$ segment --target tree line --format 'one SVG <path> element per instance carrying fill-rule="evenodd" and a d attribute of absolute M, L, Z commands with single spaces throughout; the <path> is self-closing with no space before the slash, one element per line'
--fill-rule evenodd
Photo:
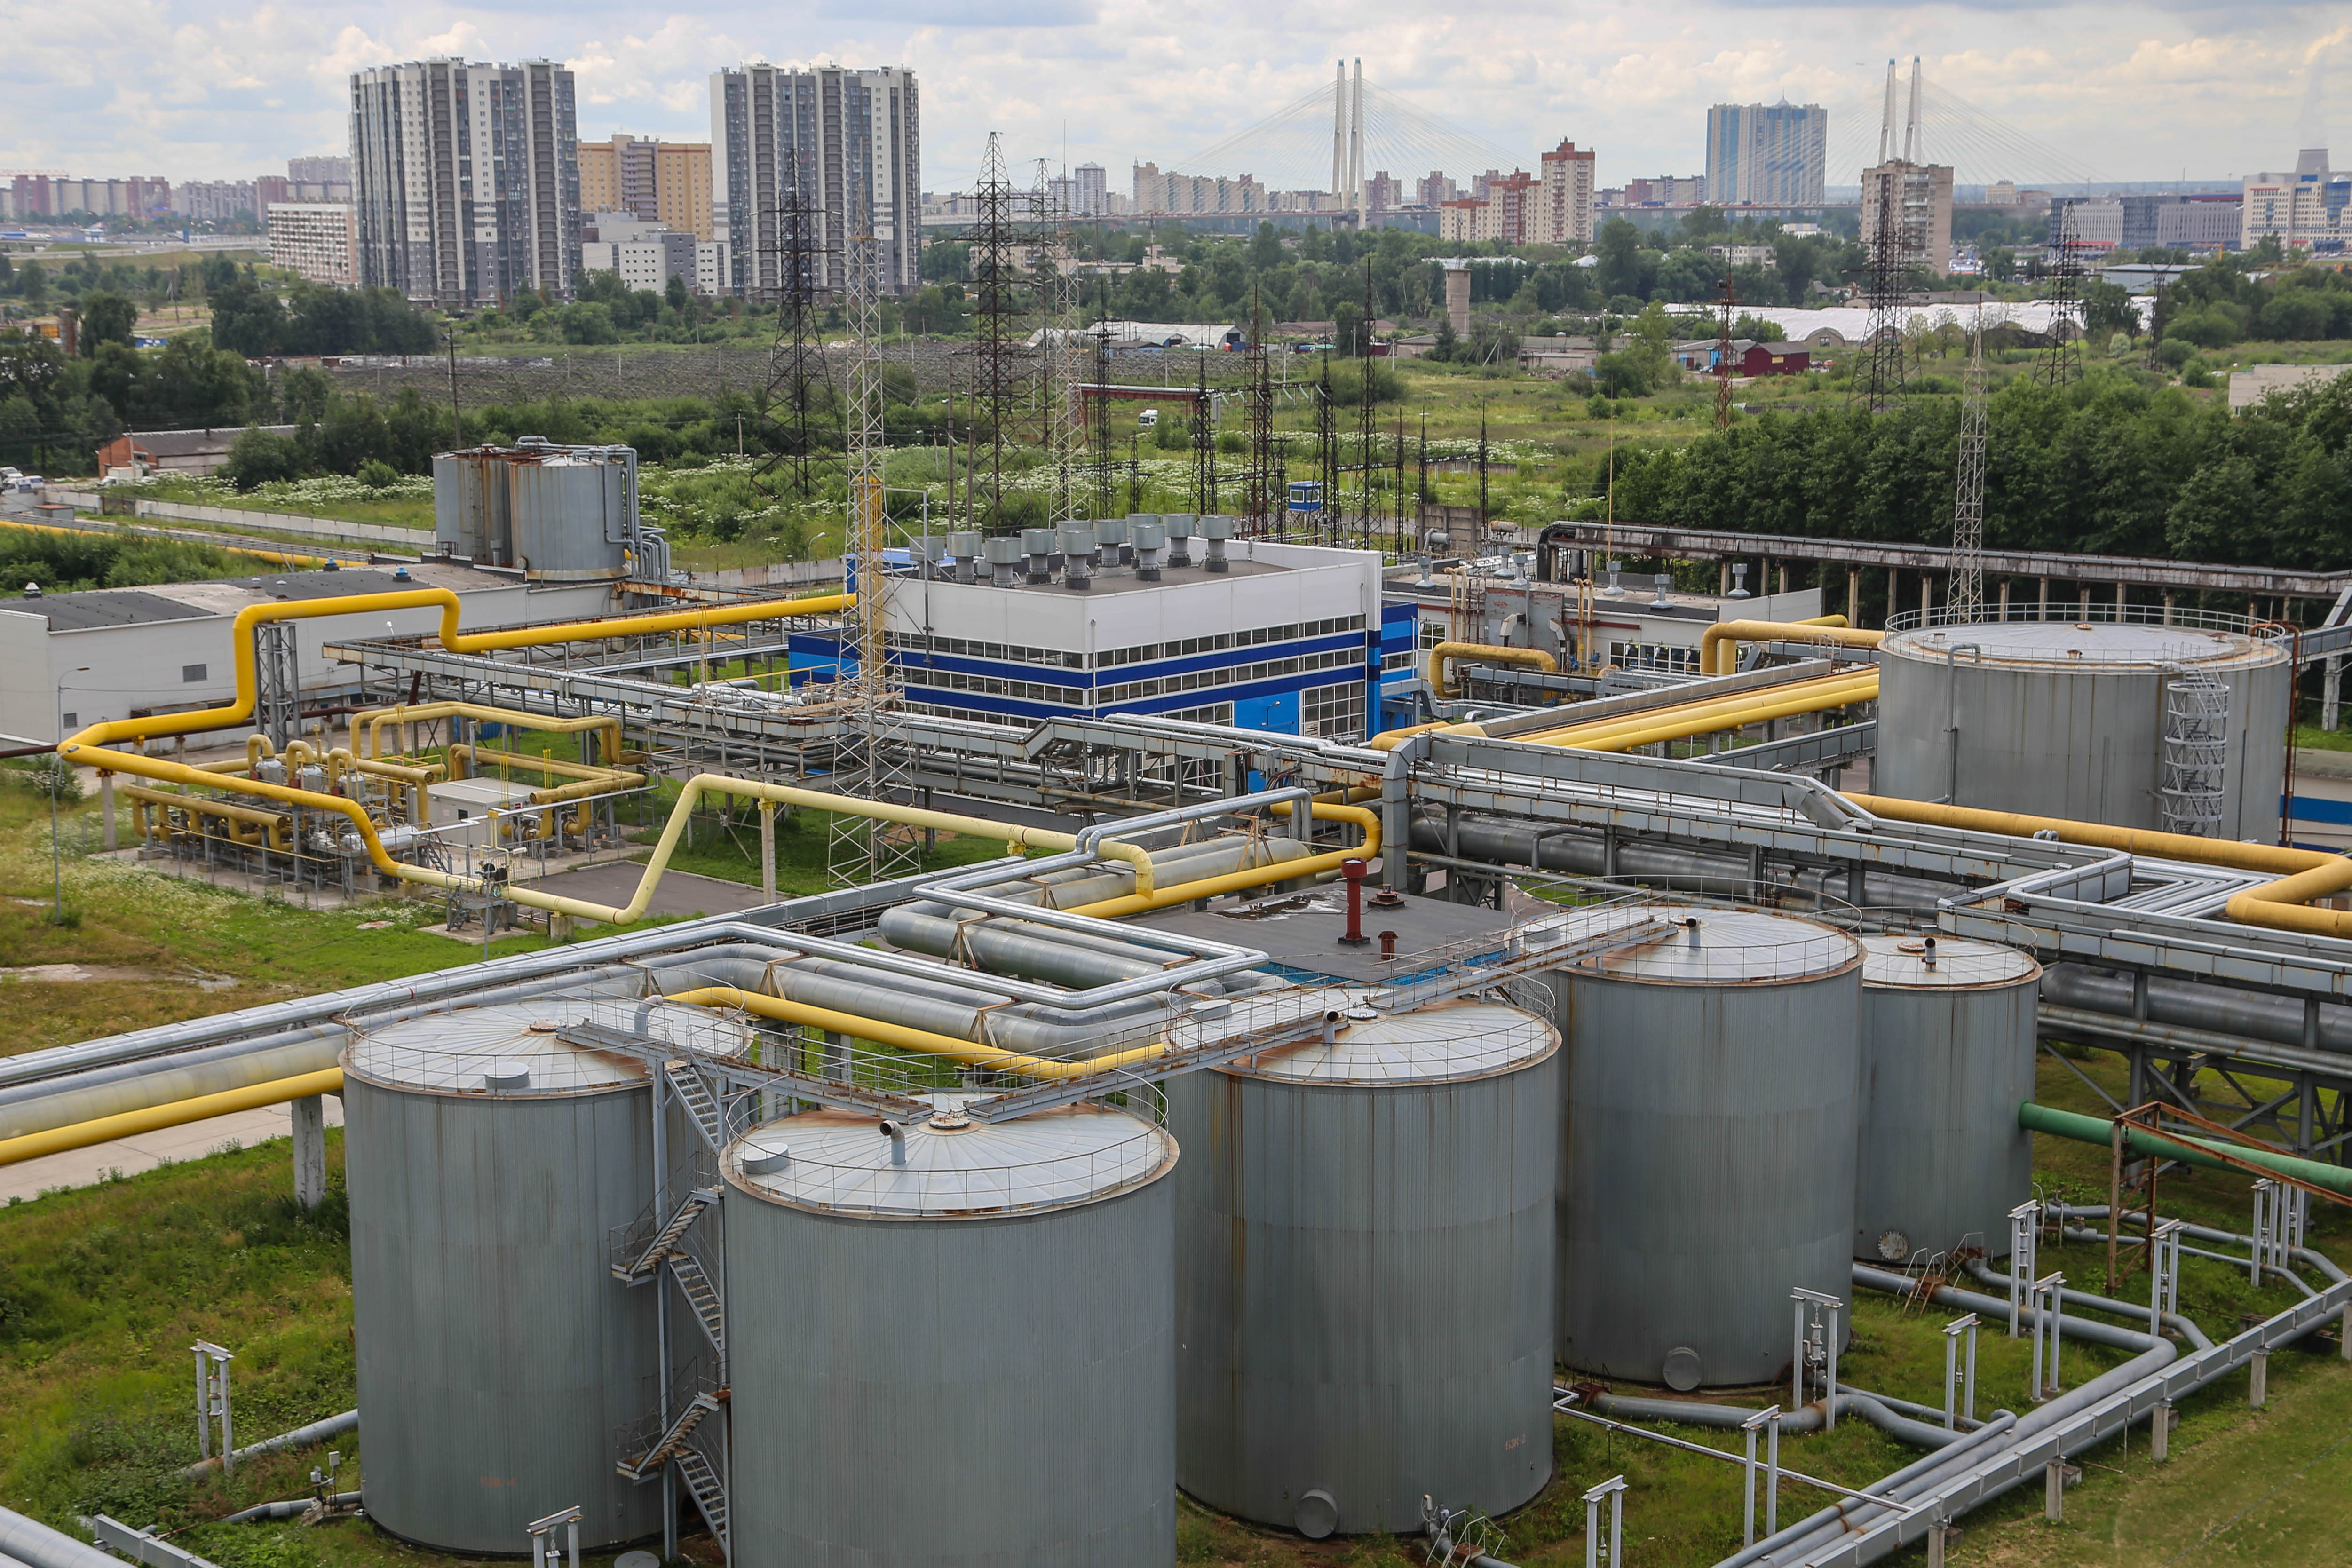
<path fill-rule="evenodd" d="M 2236 417 L 2221 399 L 2205 398 L 2126 366 L 2095 366 L 2078 384 L 2058 390 L 2022 377 L 2005 384 L 1990 400 L 1985 506 L 1985 542 L 1993 547 L 2263 564 L 2317 571 L 2352 568 L 2352 376 L 2267 399 Z M 1677 446 L 1635 445 L 1594 468 L 1580 488 L 1596 499 L 1613 487 L 1615 516 L 1645 522 L 1887 542 L 1949 543 L 1958 437 L 1959 399 L 1919 398 L 1879 416 L 1847 410 L 1770 411 Z"/>

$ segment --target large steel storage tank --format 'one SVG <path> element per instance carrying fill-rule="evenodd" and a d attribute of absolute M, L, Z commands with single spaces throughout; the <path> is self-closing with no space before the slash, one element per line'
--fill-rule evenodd
<path fill-rule="evenodd" d="M 1552 1473 L 1553 1192 L 1557 1177 L 1559 1036 L 1546 1020 L 1509 1005 L 1465 1002 L 1389 1016 L 1324 994 L 1343 1016 L 1328 1040 L 1260 1055 L 1169 1081 L 1169 1122 L 1187 1151 L 1177 1178 L 1180 1486 L 1213 1508 L 1315 1535 L 1418 1530 L 1424 1495 L 1500 1512 L 1534 1497 Z"/>
<path fill-rule="evenodd" d="M 2040 964 L 2025 952 L 1997 944 L 1946 937 L 1865 936 L 1861 999 L 1861 1086 L 1854 1257 L 1874 1262 L 1900 1262 L 1916 1253 L 1946 1251 L 1966 1243 L 1998 1256 L 2007 1248 L 2007 1214 L 2032 1196 L 2031 1137 L 2018 1125 L 2018 1106 L 2034 1094 Z"/>
<path fill-rule="evenodd" d="M 2289 649 L 2234 616 L 2183 616 L 2171 625 L 2133 620 L 2026 621 L 1920 626 L 1916 616 L 1896 618 L 1880 650 L 1879 743 L 1872 786 L 1879 794 L 2137 828 L 2172 827 L 2221 838 L 2269 837 L 2276 832 L 2292 676 Z"/>
<path fill-rule="evenodd" d="M 706 1051 L 739 1050 L 748 1039 L 740 1026 L 697 1010 L 611 1000 L 551 997 L 431 1015 L 356 1033 L 342 1054 L 357 1378 L 370 1517 L 402 1540 L 464 1554 L 522 1552 L 530 1521 L 577 1503 L 583 1510 L 582 1545 L 601 1550 L 659 1530 L 658 1488 L 635 1486 L 616 1474 L 615 1430 L 644 1416 L 656 1387 L 656 1291 L 628 1289 L 609 1272 L 610 1236 L 637 1219 L 654 1191 L 650 1093 L 646 1068 L 631 1058 L 573 1048 L 556 1031 L 583 1019 Z"/>
<path fill-rule="evenodd" d="M 727 1149 L 726 1279 L 736 1327 L 730 1336 L 733 1561 L 741 1568 L 1086 1568 L 1174 1563 L 1176 1530 L 1171 1171 L 1178 1145 L 1166 1131 L 1126 1112 L 1086 1103 L 991 1125 L 964 1116 L 943 1096 L 940 1111 L 908 1127 L 827 1109 L 783 1118 L 743 1135 Z"/>
<path fill-rule="evenodd" d="M 504 563 L 509 544 L 509 490 L 505 456 L 501 448 L 485 447 L 436 455 L 434 461 L 436 545 L 443 552 L 473 561 Z"/>
<path fill-rule="evenodd" d="M 587 581 L 617 578 L 625 573 L 625 552 L 635 542 L 636 528 L 636 454 L 629 447 L 545 447 L 520 451 L 509 468 L 512 554 L 510 563 L 537 582 Z"/>
<path fill-rule="evenodd" d="M 1555 974 L 1567 1046 L 1565 1153 L 1560 1164 L 1560 1358 L 1578 1368 L 1682 1388 L 1769 1382 L 1787 1367 L 1792 1288 L 1848 1296 L 1855 1176 L 1860 942 L 1819 922 L 1748 910 L 1637 903 L 1586 918 L 1591 930 L 1650 919 L 1673 922 L 1671 935 L 1601 953 Z"/>

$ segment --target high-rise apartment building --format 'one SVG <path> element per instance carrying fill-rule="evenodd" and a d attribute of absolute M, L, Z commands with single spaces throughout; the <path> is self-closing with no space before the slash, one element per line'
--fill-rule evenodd
<path fill-rule="evenodd" d="M 2327 254 L 2342 253 L 2352 236 L 2352 173 L 2330 171 L 2327 148 L 2303 149 L 2293 174 L 2257 174 L 2243 179 L 2241 244 L 2250 248 L 2266 237 L 2275 237 L 2289 251 L 2299 247 Z"/>
<path fill-rule="evenodd" d="M 665 228 L 705 242 L 713 239 L 710 144 L 704 142 L 676 142 L 640 138 L 623 133 L 604 141 L 580 142 L 578 149 L 582 213 L 625 211 Z"/>
<path fill-rule="evenodd" d="M 1594 207 L 1596 153 L 1591 149 L 1579 150 L 1572 141 L 1563 140 L 1556 149 L 1540 155 L 1540 191 L 1532 242 L 1559 245 L 1589 243 L 1595 237 Z"/>
<path fill-rule="evenodd" d="M 1882 200 L 1891 242 L 1896 246 L 1905 266 L 1922 266 L 1940 276 L 1950 270 L 1954 171 L 1948 166 L 1909 163 L 1898 159 L 1864 170 L 1861 195 L 1861 234 L 1865 246 L 1874 243 L 1881 224 Z"/>
<path fill-rule="evenodd" d="M 1715 105 L 1708 111 L 1706 133 L 1706 201 L 1715 205 L 1780 208 L 1817 207 L 1823 204 L 1826 153 L 1826 110 L 1819 105 L 1792 105 L 1784 100 L 1776 104 Z"/>
<path fill-rule="evenodd" d="M 545 59 L 508 66 L 442 58 L 364 69 L 350 77 L 352 161 L 360 281 L 394 289 L 414 300 L 450 305 L 495 303 L 526 286 L 558 299 L 572 292 L 580 257 L 580 198 L 573 72 Z"/>
<path fill-rule="evenodd" d="M 1079 216 L 1096 216 L 1108 215 L 1109 211 L 1108 192 L 1106 168 L 1098 163 L 1079 164 L 1075 172 L 1076 186 L 1076 210 Z"/>
<path fill-rule="evenodd" d="M 314 282 L 349 287 L 357 284 L 356 254 L 356 226 L 352 206 L 347 203 L 280 203 L 268 205 L 266 218 L 272 263 Z"/>
<path fill-rule="evenodd" d="M 915 73 L 904 67 L 862 69 L 823 65 L 803 69 L 755 62 L 711 74 L 710 84 L 714 190 L 713 237 L 730 249 L 734 289 L 754 298 L 776 294 L 785 281 L 778 238 L 780 211 L 794 191 L 819 227 L 816 286 L 829 291 L 846 288 L 849 242 L 870 234 L 877 248 L 881 287 L 887 292 L 904 292 L 919 286 L 921 232 L 919 102 Z"/>
<path fill-rule="evenodd" d="M 352 160 L 348 156 L 314 155 L 288 159 L 287 176 L 298 184 L 348 185 L 351 181 Z"/>

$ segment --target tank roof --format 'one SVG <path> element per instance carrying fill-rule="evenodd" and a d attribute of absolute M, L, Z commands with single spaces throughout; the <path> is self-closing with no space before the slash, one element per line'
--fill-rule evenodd
<path fill-rule="evenodd" d="M 345 1070 L 386 1088 L 492 1098 L 524 1098 L 600 1092 L 644 1082 L 648 1069 L 639 1059 L 576 1047 L 559 1037 L 559 1029 L 585 1021 L 625 1033 L 644 1033 L 690 1052 L 714 1056 L 739 1055 L 750 1042 L 750 1029 L 738 1020 L 688 1005 L 607 997 L 557 995 L 520 1002 L 458 1008 L 370 1027 L 356 1027 L 341 1056 Z"/>
<path fill-rule="evenodd" d="M 975 1095 L 946 1094 L 927 1097 L 936 1109 L 929 1118 L 903 1127 L 904 1164 L 894 1163 L 894 1141 L 875 1116 L 823 1109 L 780 1119 L 741 1135 L 724 1152 L 721 1170 L 731 1184 L 753 1196 L 811 1212 L 883 1219 L 999 1218 L 1096 1203 L 1147 1184 L 1173 1167 L 1178 1148 L 1167 1131 L 1128 1112 L 1084 1102 L 992 1124 L 961 1114 Z"/>
<path fill-rule="evenodd" d="M 1745 984 L 1787 983 L 1829 976 L 1854 967 L 1864 958 L 1861 944 L 1849 933 L 1816 921 L 1750 909 L 1642 901 L 1614 904 L 1571 918 L 1573 930 L 1596 934 L 1612 928 L 1657 919 L 1670 921 L 1677 928 L 1671 937 L 1607 952 L 1570 966 L 1570 972 L 1622 979 L 1684 984 Z"/>
<path fill-rule="evenodd" d="M 1299 1001 L 1341 1013 L 1328 1045 L 1321 1038 L 1236 1059 L 1220 1069 L 1239 1076 L 1330 1086 L 1375 1086 L 1443 1082 L 1495 1075 L 1538 1063 L 1559 1048 L 1559 1036 L 1550 1024 L 1523 1009 L 1500 1004 L 1462 1001 L 1439 1004 L 1403 1014 L 1381 1014 L 1360 1005 L 1356 993 L 1332 990 L 1301 994 Z"/>
<path fill-rule="evenodd" d="M 2286 657 L 2286 649 L 2248 629 L 2254 624 L 2234 617 L 2182 615 L 2171 625 L 2149 619 L 2022 620 L 1906 626 L 1897 622 L 1885 639 L 1881 653 L 1938 661 L 1956 656 L 1962 663 L 2022 668 L 2087 668 L 2106 670 L 2146 670 L 2174 667 L 2275 663 Z"/>
<path fill-rule="evenodd" d="M 1865 954 L 1863 973 L 1864 986 L 1891 989 L 1948 990 L 2005 987 L 2036 980 L 2042 968 L 2031 954 L 2006 945 L 1947 936 L 1886 935 L 1861 937 Z M 1927 965 L 1931 951 L 1934 967 Z"/>

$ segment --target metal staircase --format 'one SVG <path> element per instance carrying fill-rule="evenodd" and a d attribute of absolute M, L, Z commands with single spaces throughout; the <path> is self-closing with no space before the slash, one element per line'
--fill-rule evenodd
<path fill-rule="evenodd" d="M 715 1094 L 690 1064 L 681 1059 L 664 1063 L 664 1073 L 669 1087 L 689 1116 L 707 1145 L 715 1155 L 723 1149 L 727 1142 L 725 1118 Z"/>
<path fill-rule="evenodd" d="M 694 1188 L 668 1220 L 640 1247 L 631 1238 L 625 1240 L 610 1266 L 614 1278 L 633 1286 L 648 1282 L 656 1277 L 663 1258 L 672 1251 L 687 1231 L 721 1194 L 716 1187 Z"/>
<path fill-rule="evenodd" d="M 725 1484 L 708 1458 L 697 1447 L 685 1447 L 675 1457 L 675 1462 L 720 1547 L 731 1556 L 728 1498 Z"/>
<path fill-rule="evenodd" d="M 723 1308 L 716 1286 L 698 1262 L 684 1251 L 670 1252 L 667 1258 L 673 1275 L 720 1361 L 722 1379 L 726 1352 Z"/>
<path fill-rule="evenodd" d="M 662 1464 L 685 1453 L 688 1440 L 707 1416 L 719 1411 L 724 1390 L 716 1394 L 707 1392 L 696 1394 L 646 1453 L 619 1460 L 616 1468 L 623 1477 L 633 1481 L 644 1481 L 657 1474 Z"/>

